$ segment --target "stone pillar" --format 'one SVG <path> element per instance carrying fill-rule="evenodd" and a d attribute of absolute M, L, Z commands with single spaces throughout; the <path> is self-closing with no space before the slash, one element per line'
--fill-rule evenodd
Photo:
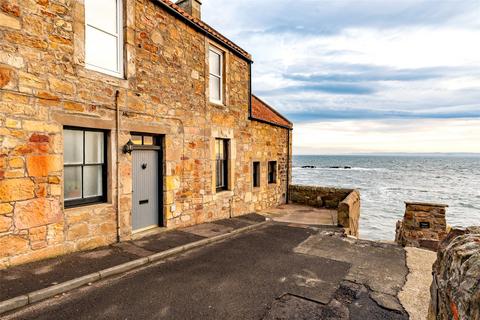
<path fill-rule="evenodd" d="M 406 202 L 406 208 L 403 221 L 397 221 L 396 232 L 396 242 L 401 245 L 404 246 L 420 247 L 437 251 L 439 242 L 445 238 L 447 233 L 447 228 L 445 215 L 448 205 L 440 204 L 423 203 L 415 202 Z"/>

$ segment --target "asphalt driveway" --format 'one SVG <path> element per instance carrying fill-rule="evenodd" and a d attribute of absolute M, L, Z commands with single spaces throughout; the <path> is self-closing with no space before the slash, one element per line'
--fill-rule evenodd
<path fill-rule="evenodd" d="M 325 229 L 271 223 L 264 227 L 184 254 L 163 262 L 76 290 L 57 298 L 53 298 L 5 316 L 6 319 L 351 319 L 355 319 L 362 309 L 371 319 L 407 319 L 405 312 L 396 306 L 391 307 L 388 302 L 396 299 L 395 294 L 378 299 L 371 291 L 367 284 L 357 283 L 352 275 L 356 262 L 362 258 L 357 255 L 351 263 L 346 257 L 336 260 L 328 249 L 329 256 L 323 256 L 320 233 L 330 237 L 329 247 L 336 244 L 330 239 L 337 239 L 344 246 L 342 238 Z M 401 266 L 394 269 L 401 273 L 398 278 L 400 283 L 407 272 L 402 256 L 397 249 L 392 247 L 392 255 L 388 257 L 388 250 L 382 251 L 382 259 L 390 259 L 391 264 Z M 306 245 L 315 247 L 314 251 L 306 249 Z M 363 245 L 363 251 L 368 255 L 368 247 Z M 399 283 L 394 285 L 400 287 L 404 284 Z"/>

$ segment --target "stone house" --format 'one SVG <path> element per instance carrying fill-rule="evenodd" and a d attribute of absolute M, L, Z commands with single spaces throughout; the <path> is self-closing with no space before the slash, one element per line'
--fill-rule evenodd
<path fill-rule="evenodd" d="M 287 202 L 291 167 L 291 123 L 251 93 L 251 55 L 201 21 L 201 4 L 199 0 L 182 0 L 175 4 L 167 0 L 0 0 L 0 269 L 32 261 L 127 240 L 134 234 L 154 227 L 176 228 L 244 214 Z"/>

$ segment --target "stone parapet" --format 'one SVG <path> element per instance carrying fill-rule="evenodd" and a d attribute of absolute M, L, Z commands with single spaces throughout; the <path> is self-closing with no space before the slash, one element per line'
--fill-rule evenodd
<path fill-rule="evenodd" d="M 440 241 L 444 239 L 447 233 L 447 229 L 446 218 L 445 219 L 447 205 L 443 204 L 424 203 L 418 202 L 406 202 L 406 208 L 403 221 L 398 221 L 396 227 L 396 242 L 403 246 L 421 247 L 433 250 L 437 250 Z"/>
<path fill-rule="evenodd" d="M 358 190 L 326 187 L 291 185 L 289 187 L 289 201 L 293 203 L 301 204 L 319 208 L 337 209 L 338 213 L 338 225 L 344 228 L 346 234 L 358 237 L 359 233 L 360 205 L 360 194 Z"/>
<path fill-rule="evenodd" d="M 354 236 L 359 238 L 359 230 L 360 208 L 360 193 L 358 190 L 354 190 L 338 205 L 338 224 L 344 227 L 346 234 Z"/>
<path fill-rule="evenodd" d="M 441 243 L 437 255 L 437 259 L 433 267 L 433 281 L 431 287 L 431 303 L 429 309 L 428 320 L 443 320 L 480 319 L 480 227 L 471 227 L 464 230 L 454 229 L 448 235 Z"/>

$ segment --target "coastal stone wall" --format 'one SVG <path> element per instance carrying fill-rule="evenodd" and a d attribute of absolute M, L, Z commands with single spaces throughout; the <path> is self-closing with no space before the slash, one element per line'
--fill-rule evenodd
<path fill-rule="evenodd" d="M 440 245 L 437 255 L 437 259 L 433 267 L 433 280 L 431 288 L 431 303 L 429 309 L 428 320 L 449 320 L 480 319 L 480 227 L 471 227 L 464 230 L 452 230 Z"/>
<path fill-rule="evenodd" d="M 176 228 L 243 214 L 285 202 L 289 165 L 288 156 L 289 130 L 248 120 L 250 70 L 248 61 L 173 16 L 158 3 L 148 0 L 124 0 L 125 78 L 118 78 L 87 69 L 85 62 L 84 2 L 80 0 L 54 0 L 42 1 L 16 0 L 0 2 L 0 268 L 96 247 L 131 238 L 132 232 L 132 156 L 120 151 L 135 132 L 158 135 L 163 140 L 163 218 L 165 228 Z M 107 133 L 107 201 L 100 204 L 64 209 L 63 130 L 65 126 L 100 129 Z M 208 49 L 211 44 L 224 51 L 225 92 L 224 105 L 211 104 L 208 98 Z M 215 192 L 215 156 L 214 147 L 216 138 L 229 138 L 229 186 L 226 192 Z M 254 191 L 252 184 L 252 160 L 262 161 L 262 185 Z M 266 182 L 267 161 L 278 161 L 278 178 L 276 184 L 270 185 Z"/>
<path fill-rule="evenodd" d="M 406 208 L 403 221 L 397 221 L 396 232 L 396 242 L 403 246 L 421 247 L 433 250 L 437 250 L 440 241 L 445 238 L 447 233 L 446 214 L 446 209 L 449 205 L 412 202 L 406 202 Z"/>
<path fill-rule="evenodd" d="M 321 208 L 336 209 L 338 212 L 338 225 L 344 228 L 346 234 L 358 237 L 359 233 L 360 205 L 361 207 L 360 194 L 359 190 L 312 186 L 294 185 L 290 185 L 289 190 L 289 200 L 294 203 L 306 205 Z"/>
<path fill-rule="evenodd" d="M 354 190 L 338 205 L 338 224 L 344 228 L 346 234 L 356 237 L 359 237 L 359 230 L 360 208 L 360 194 L 358 190 Z"/>
<path fill-rule="evenodd" d="M 297 185 L 291 185 L 289 189 L 290 195 L 290 200 L 295 203 L 321 208 L 337 209 L 339 205 L 353 190 L 349 189 L 342 189 L 326 187 L 309 186 Z"/>

